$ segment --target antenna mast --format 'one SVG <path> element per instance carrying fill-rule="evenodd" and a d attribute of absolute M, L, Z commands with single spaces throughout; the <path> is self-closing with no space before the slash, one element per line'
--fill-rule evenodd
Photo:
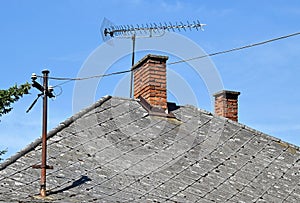
<path fill-rule="evenodd" d="M 184 30 L 185 31 L 194 29 L 199 30 L 203 30 L 203 28 L 206 24 L 199 23 L 199 20 L 191 22 L 184 23 L 180 22 L 180 23 L 163 23 L 155 24 L 157 23 L 142 24 L 141 26 L 137 25 L 136 26 L 130 25 L 122 25 L 118 26 L 114 25 L 109 21 L 105 17 L 102 24 L 102 37 L 105 42 L 110 38 L 116 37 L 121 38 L 131 38 L 133 43 L 132 60 L 132 66 L 134 65 L 135 45 L 136 38 L 142 38 L 159 37 L 164 35 L 166 31 L 174 31 L 172 32 Z M 132 92 L 133 86 L 133 73 L 131 70 L 130 85 L 130 98 L 133 98 Z M 111 24 L 106 27 L 105 24 Z"/>

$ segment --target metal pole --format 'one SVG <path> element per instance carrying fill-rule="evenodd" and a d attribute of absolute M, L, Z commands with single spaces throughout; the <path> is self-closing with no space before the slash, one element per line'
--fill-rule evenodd
<path fill-rule="evenodd" d="M 136 36 L 137 35 L 133 34 L 132 39 L 133 44 L 132 57 L 132 67 L 134 66 L 135 54 L 135 42 Z M 130 85 L 130 98 L 133 98 L 133 72 L 131 68 L 131 72 Z"/>
<path fill-rule="evenodd" d="M 43 124 L 42 131 L 42 154 L 41 173 L 40 191 L 40 195 L 43 197 L 47 196 L 46 195 L 46 171 L 47 165 L 46 161 L 47 155 L 47 109 L 48 89 L 48 76 L 49 72 L 48 70 L 44 70 L 42 71 L 43 75 L 43 85 L 44 89 L 43 106 L 43 121 L 42 126 Z"/>

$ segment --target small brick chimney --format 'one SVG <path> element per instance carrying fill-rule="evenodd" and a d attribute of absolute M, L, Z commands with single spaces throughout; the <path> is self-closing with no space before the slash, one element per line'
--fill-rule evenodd
<path fill-rule="evenodd" d="M 240 92 L 224 90 L 219 92 L 218 92 L 213 95 L 215 98 L 215 113 L 216 115 L 225 117 L 234 121 L 238 121 L 238 97 L 240 94 Z"/>
<path fill-rule="evenodd" d="M 167 109 L 167 100 L 166 77 L 166 61 L 168 60 L 168 56 L 163 56 L 153 55 L 149 54 L 136 63 L 132 68 L 134 76 L 134 98 L 138 98 L 141 96 L 152 106 L 164 109 Z"/>

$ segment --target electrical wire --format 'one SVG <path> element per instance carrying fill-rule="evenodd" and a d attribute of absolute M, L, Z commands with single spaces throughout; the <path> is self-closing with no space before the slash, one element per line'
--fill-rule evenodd
<path fill-rule="evenodd" d="M 276 41 L 292 37 L 298 35 L 300 35 L 300 32 L 295 32 L 297 33 L 294 33 L 267 40 L 252 44 L 247 45 L 240 47 L 230 49 L 222 51 L 212 53 L 187 59 L 180 60 L 168 63 L 166 64 L 168 65 L 172 65 L 189 61 L 196 60 L 203 58 L 212 56 L 219 55 L 240 50 L 249 48 L 253 47 L 258 46 Z M 127 73 L 132 71 L 130 70 L 123 70 L 125 71 L 120 71 L 106 74 L 90 76 L 89 77 L 75 78 L 52 77 L 48 77 L 49 79 L 56 80 L 61 80 L 61 81 L 65 80 L 67 81 L 54 86 L 55 87 L 59 86 L 66 83 L 73 81 L 84 80 L 96 78 L 106 77 L 109 76 L 122 74 Z M 39 77 L 43 77 L 41 76 L 36 76 Z"/>
<path fill-rule="evenodd" d="M 96 78 L 105 77 L 115 75 L 122 74 L 132 71 L 130 70 L 124 70 L 126 71 L 113 72 L 113 73 L 98 75 L 88 77 L 80 78 L 68 78 L 52 77 L 48 77 L 48 79 L 57 80 L 61 80 L 59 81 L 67 80 L 63 82 L 53 86 L 53 88 L 55 88 L 60 87 L 61 89 L 61 86 L 65 84 L 73 81 L 84 80 Z M 36 76 L 39 77 L 44 77 L 42 76 Z M 59 93 L 58 97 L 60 95 Z"/>
<path fill-rule="evenodd" d="M 67 81 L 54 85 L 53 88 L 60 87 L 60 86 L 73 81 L 75 80 L 67 80 Z"/>
<path fill-rule="evenodd" d="M 125 71 L 120 71 L 106 74 L 98 75 L 91 76 L 87 77 L 79 78 L 69 78 L 53 77 L 48 77 L 48 79 L 57 80 L 66 80 L 71 81 L 84 80 L 97 78 L 110 76 L 115 75 L 123 74 L 132 71 L 130 70 L 123 70 Z M 43 77 L 41 76 L 36 76 L 39 77 Z M 57 84 L 56 86 L 58 86 Z"/>
<path fill-rule="evenodd" d="M 217 52 L 200 56 L 187 59 L 185 59 L 169 63 L 166 65 L 172 65 L 176 64 L 193 60 L 195 60 L 207 57 L 223 54 L 236 51 L 253 47 L 265 44 L 279 40 L 280 40 L 295 36 L 300 34 L 300 32 L 296 32 L 298 33 L 295 33 L 279 37 L 264 41 L 248 45 L 240 47 L 234 48 L 227 50 Z"/>
<path fill-rule="evenodd" d="M 59 97 L 63 92 L 63 88 L 59 85 L 56 85 L 56 87 L 57 87 L 61 90 L 59 91 L 61 92 L 57 93 L 54 91 L 55 98 Z"/>

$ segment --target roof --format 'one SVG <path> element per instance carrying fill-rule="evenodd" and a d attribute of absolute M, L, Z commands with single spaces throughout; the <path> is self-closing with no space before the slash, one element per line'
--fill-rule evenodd
<path fill-rule="evenodd" d="M 90 107 L 76 114 L 48 133 L 48 164 L 54 166 L 54 170 L 47 170 L 47 189 L 49 193 L 46 200 L 42 200 L 38 197 L 39 187 L 40 170 L 31 169 L 32 165 L 40 163 L 41 149 L 41 141 L 37 140 L 23 150 L 0 165 L 0 202 L 142 202 L 300 202 L 300 148 L 252 129 L 246 126 L 212 114 L 189 105 L 173 108 L 172 112 L 178 119 L 149 116 L 138 100 L 128 99 L 106 96 Z"/>

